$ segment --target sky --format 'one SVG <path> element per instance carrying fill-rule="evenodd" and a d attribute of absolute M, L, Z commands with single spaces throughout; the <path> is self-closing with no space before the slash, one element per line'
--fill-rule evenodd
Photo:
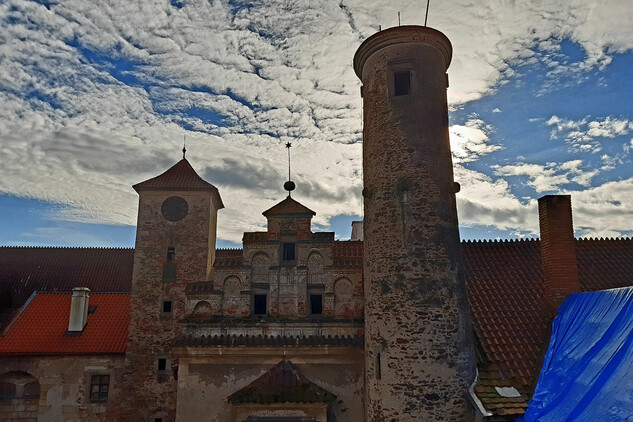
<path fill-rule="evenodd" d="M 287 177 L 287 141 L 292 143 L 292 178 L 297 186 L 292 197 L 315 211 L 314 230 L 336 230 L 339 239 L 349 238 L 352 220 L 362 219 L 362 98 L 351 60 L 360 43 L 380 29 L 398 25 L 398 11 L 403 25 L 424 24 L 425 2 L 401 0 L 387 2 L 363 0 L 167 1 L 3 0 L 0 4 L 0 213 L 0 245 L 133 247 L 138 198 L 131 185 L 158 175 L 180 160 L 185 137 L 188 160 L 201 176 L 218 187 L 226 208 L 219 212 L 218 247 L 237 247 L 245 231 L 265 230 L 266 221 L 261 213 L 284 198 L 283 184 Z M 462 188 L 456 196 L 462 239 L 526 238 L 538 236 L 537 197 L 548 194 L 572 194 L 576 237 L 633 236 L 633 8 L 628 0 L 579 1 L 437 0 L 430 2 L 428 25 L 445 33 L 453 44 L 453 60 L 449 69 L 449 120 L 455 175 Z"/>

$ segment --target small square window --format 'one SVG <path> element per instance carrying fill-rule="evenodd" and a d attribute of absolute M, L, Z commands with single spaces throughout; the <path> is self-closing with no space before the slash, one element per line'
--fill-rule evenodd
<path fill-rule="evenodd" d="M 400 71 L 394 72 L 394 96 L 399 96 L 408 95 L 410 92 L 410 73 L 407 69 L 406 71 Z"/>
<path fill-rule="evenodd" d="M 171 313 L 172 311 L 172 301 L 163 301 L 162 308 L 162 312 L 165 313 Z"/>
<path fill-rule="evenodd" d="M 320 294 L 311 294 L 310 297 L 310 313 L 313 315 L 321 315 L 323 312 L 323 296 Z"/>
<path fill-rule="evenodd" d="M 167 366 L 167 359 L 165 358 L 158 358 L 158 371 L 165 371 Z"/>
<path fill-rule="evenodd" d="M 283 261 L 294 261 L 295 259 L 295 243 L 284 243 L 283 246 L 283 253 L 282 257 Z"/>
<path fill-rule="evenodd" d="M 256 315 L 265 315 L 267 312 L 267 296 L 264 294 L 255 294 L 253 300 L 253 314 Z"/>
<path fill-rule="evenodd" d="M 174 261 L 176 256 L 175 247 L 169 247 L 167 250 L 167 261 Z"/>
<path fill-rule="evenodd" d="M 109 375 L 92 375 L 91 379 L 90 394 L 90 401 L 103 401 L 107 400 L 109 388 Z"/>

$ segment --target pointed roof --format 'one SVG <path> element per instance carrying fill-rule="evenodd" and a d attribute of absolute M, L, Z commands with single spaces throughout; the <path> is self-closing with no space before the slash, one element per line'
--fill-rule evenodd
<path fill-rule="evenodd" d="M 186 190 L 207 191 L 212 192 L 220 204 L 219 208 L 225 208 L 219 195 L 218 189 L 213 185 L 207 182 L 199 176 L 190 164 L 187 159 L 183 158 L 176 164 L 160 175 L 132 186 L 138 192 L 145 190 Z"/>
<path fill-rule="evenodd" d="M 297 367 L 290 361 L 283 360 L 274 367 L 269 370 L 250 384 L 242 389 L 234 393 L 228 398 L 229 402 L 233 404 L 240 403 L 328 403 L 336 398 L 336 396 L 307 379 Z"/>
<path fill-rule="evenodd" d="M 285 215 L 289 215 L 300 216 L 309 215 L 313 216 L 317 214 L 316 213 L 288 196 L 283 200 L 271 208 L 263 212 L 264 217 L 272 217 Z"/>

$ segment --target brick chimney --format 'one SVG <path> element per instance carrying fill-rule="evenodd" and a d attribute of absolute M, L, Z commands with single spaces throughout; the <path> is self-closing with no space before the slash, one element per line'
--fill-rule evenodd
<path fill-rule="evenodd" d="M 79 332 L 83 331 L 87 321 L 89 298 L 89 289 L 85 287 L 75 287 L 72 291 L 71 305 L 68 329 L 69 332 Z"/>
<path fill-rule="evenodd" d="M 574 235 L 572 219 L 571 195 L 546 195 L 538 199 L 541 242 L 541 252 L 544 277 L 544 293 L 547 300 L 554 310 L 571 294 L 580 291 L 577 260 L 576 255 L 576 242 Z"/>

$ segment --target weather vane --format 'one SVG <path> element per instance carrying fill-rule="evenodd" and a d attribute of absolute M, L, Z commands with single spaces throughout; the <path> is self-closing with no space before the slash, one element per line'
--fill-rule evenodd
<path fill-rule="evenodd" d="M 291 195 L 291 191 L 293 191 L 294 190 L 296 186 L 294 182 L 290 180 L 291 169 L 290 164 L 290 150 L 291 146 L 292 146 L 290 142 L 286 142 L 286 147 L 288 150 L 288 181 L 284 183 L 284 189 L 289 192 L 288 193 L 289 198 Z"/>

